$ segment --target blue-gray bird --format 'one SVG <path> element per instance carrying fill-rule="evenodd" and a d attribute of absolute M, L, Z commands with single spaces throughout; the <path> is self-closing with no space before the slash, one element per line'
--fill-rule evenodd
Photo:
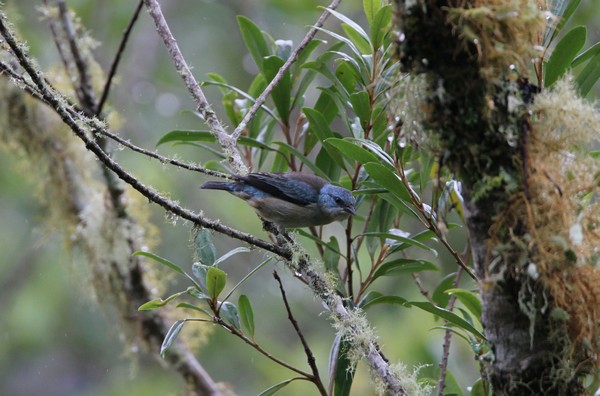
<path fill-rule="evenodd" d="M 285 227 L 302 227 L 317 226 L 343 220 L 356 213 L 354 206 L 356 201 L 349 190 L 331 184 L 317 176 L 295 172 L 286 173 L 251 173 L 245 176 L 233 176 L 234 182 L 218 182 L 212 181 L 204 183 L 200 188 L 209 189 L 224 190 L 245 200 L 263 219 Z"/>

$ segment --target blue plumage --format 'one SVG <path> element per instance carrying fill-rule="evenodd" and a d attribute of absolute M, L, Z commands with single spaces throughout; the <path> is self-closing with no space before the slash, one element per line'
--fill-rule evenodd
<path fill-rule="evenodd" d="M 356 213 L 354 206 L 356 201 L 349 190 L 331 184 L 319 177 L 312 175 L 295 172 L 286 173 L 251 173 L 245 176 L 234 176 L 235 182 L 208 182 L 202 185 L 201 188 L 223 190 L 243 199 L 254 208 L 262 218 L 285 227 L 302 227 L 323 225 L 336 221 L 341 221 Z"/>

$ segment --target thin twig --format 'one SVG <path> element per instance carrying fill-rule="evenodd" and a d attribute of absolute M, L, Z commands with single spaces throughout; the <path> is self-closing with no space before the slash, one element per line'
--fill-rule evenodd
<path fill-rule="evenodd" d="M 229 161 L 236 173 L 245 175 L 248 171 L 246 166 L 243 162 L 236 146 L 236 140 L 231 138 L 224 128 L 221 122 L 211 108 L 209 103 L 200 86 L 193 75 L 182 54 L 174 37 L 171 32 L 162 12 L 159 4 L 157 0 L 144 0 L 144 3 L 155 23 L 158 33 L 162 39 L 168 51 L 176 70 L 183 80 L 188 90 L 192 96 L 196 104 L 198 112 L 204 119 L 227 156 Z"/>
<path fill-rule="evenodd" d="M 311 28 L 297 47 L 292 52 L 288 58 L 268 85 L 256 100 L 231 135 L 234 141 L 238 139 L 246 128 L 248 124 L 256 114 L 260 107 L 271 93 L 284 76 L 293 63 L 297 60 L 300 53 L 313 39 L 316 34 L 323 25 L 325 21 L 331 13 L 326 9 L 321 15 L 315 24 Z M 327 9 L 336 9 L 342 0 L 333 0 Z"/>
<path fill-rule="evenodd" d="M 445 387 L 446 376 L 450 350 L 452 334 L 452 331 L 446 328 L 444 336 L 442 359 L 440 363 L 440 373 L 438 381 L 438 385 L 437 396 L 443 396 L 443 391 Z M 457 288 L 458 286 L 463 272 L 463 268 L 459 268 L 454 282 L 452 287 Z M 454 307 L 456 300 L 456 296 L 452 295 L 449 300 L 446 308 L 448 311 L 452 311 Z M 448 323 L 446 320 L 446 324 Z"/>
<path fill-rule="evenodd" d="M 45 7 L 40 10 L 48 20 L 49 27 L 58 52 L 66 73 L 70 80 L 73 85 L 74 90 L 76 90 L 75 83 L 76 85 L 76 80 L 69 75 L 69 63 L 66 57 L 56 24 L 54 17 L 54 13 L 50 12 L 50 6 L 47 0 L 43 0 Z"/>
<path fill-rule="evenodd" d="M 435 305 L 435 303 L 431 297 L 429 292 L 424 286 L 418 274 L 419 273 L 412 273 L 412 276 L 421 294 L 431 303 Z"/>
<path fill-rule="evenodd" d="M 278 271 L 273 271 L 273 275 L 278 283 L 286 310 L 288 314 L 288 318 L 294 328 L 303 346 L 308 362 L 313 374 L 311 380 L 319 390 L 322 395 L 327 396 L 327 392 L 321 380 L 314 356 L 299 326 L 292 313 L 283 286 L 282 282 L 277 272 Z"/>
<path fill-rule="evenodd" d="M 73 24 L 72 17 L 64 0 L 57 0 L 59 14 L 63 27 L 73 58 L 77 70 L 79 74 L 79 86 L 76 92 L 79 98 L 82 106 L 88 115 L 92 115 L 96 105 L 97 99 L 93 90 L 90 76 L 86 61 L 83 57 L 79 47 L 75 28 Z"/>
<path fill-rule="evenodd" d="M 102 94 L 95 111 L 95 115 L 98 116 L 102 113 L 103 107 L 108 97 L 112 83 L 114 77 L 123 53 L 131 32 L 138 18 L 143 6 L 143 0 L 140 0 L 126 28 L 123 33 L 123 35 L 110 69 L 103 89 Z"/>

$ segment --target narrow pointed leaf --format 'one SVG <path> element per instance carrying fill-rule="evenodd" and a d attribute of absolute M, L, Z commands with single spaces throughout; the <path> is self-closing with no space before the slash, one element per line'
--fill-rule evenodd
<path fill-rule="evenodd" d="M 174 294 L 163 300 L 162 298 L 154 299 L 143 304 L 138 308 L 138 312 L 139 311 L 153 310 L 164 306 L 175 299 L 184 294 L 188 294 L 188 290 L 184 290 L 186 291 L 179 292 Z"/>
<path fill-rule="evenodd" d="M 182 328 L 185 323 L 185 320 L 177 320 L 171 327 L 168 331 L 162 343 L 160 351 L 160 355 L 164 358 L 165 353 L 177 338 Z"/>
<path fill-rule="evenodd" d="M 375 49 L 379 48 L 383 43 L 383 40 L 386 34 L 390 31 L 389 27 L 392 17 L 392 6 L 388 4 L 377 11 L 371 25 L 370 34 L 370 40 L 373 47 Z"/>
<path fill-rule="evenodd" d="M 260 28 L 249 19 L 243 16 L 238 16 L 237 19 L 241 34 L 250 54 L 254 60 L 258 68 L 262 73 L 263 61 L 264 57 L 271 55 L 269 47 L 263 33 Z"/>
<path fill-rule="evenodd" d="M 350 344 L 339 336 L 335 337 L 330 354 L 329 363 L 330 389 L 333 388 L 333 396 L 349 396 L 355 372 L 353 363 L 348 357 L 348 353 L 350 349 Z"/>
<path fill-rule="evenodd" d="M 217 265 L 235 255 L 235 254 L 242 253 L 250 252 L 251 251 L 249 248 L 243 247 L 240 247 L 233 249 L 217 259 L 214 263 L 213 265 L 217 266 Z"/>
<path fill-rule="evenodd" d="M 482 305 L 479 296 L 472 292 L 464 289 L 456 288 L 446 290 L 446 293 L 457 297 L 460 302 L 474 315 L 477 320 L 481 321 L 482 309 Z"/>
<path fill-rule="evenodd" d="M 374 154 L 355 144 L 350 141 L 344 139 L 334 138 L 329 138 L 324 141 L 339 150 L 341 154 L 348 158 L 350 158 L 362 164 L 370 162 L 376 162 L 377 158 Z"/>
<path fill-rule="evenodd" d="M 388 168 L 378 163 L 372 163 L 364 164 L 365 169 L 370 176 L 381 186 L 400 199 L 410 202 L 410 195 L 406 187 L 397 175 Z"/>
<path fill-rule="evenodd" d="M 575 27 L 568 32 L 557 44 L 545 65 L 544 86 L 549 87 L 561 77 L 570 67 L 575 57 L 584 46 L 586 38 L 586 30 L 585 26 L 581 25 Z"/>
<path fill-rule="evenodd" d="M 482 339 L 485 339 L 485 337 L 480 331 L 475 328 L 468 322 L 464 319 L 450 311 L 439 307 L 425 301 L 409 301 L 406 306 L 415 306 L 425 311 L 429 312 L 438 316 L 446 320 L 450 323 L 461 328 Z"/>
<path fill-rule="evenodd" d="M 440 269 L 434 264 L 425 260 L 417 260 L 400 258 L 381 264 L 377 269 L 373 275 L 373 279 L 383 276 L 398 275 L 402 274 L 426 271 L 435 271 Z"/>
<path fill-rule="evenodd" d="M 279 115 L 285 125 L 288 125 L 291 100 L 291 79 L 289 70 L 284 73 L 282 78 L 275 88 L 272 90 L 271 95 L 276 108 Z M 280 68 L 284 65 L 285 61 L 277 56 L 272 55 L 265 58 L 263 62 L 263 72 L 268 82 L 271 82 L 278 72 Z"/>
<path fill-rule="evenodd" d="M 185 273 L 179 266 L 172 262 L 164 258 L 152 253 L 148 252 L 141 251 L 137 251 L 132 254 L 134 256 L 141 256 L 149 258 L 159 263 L 164 265 L 173 270 L 183 275 L 185 275 Z"/>
<path fill-rule="evenodd" d="M 297 378 L 293 378 L 281 382 L 272 386 L 258 394 L 257 396 L 271 396 L 273 395 L 280 390 L 296 379 Z"/>
<path fill-rule="evenodd" d="M 379 10 L 382 6 L 382 1 L 380 0 L 363 0 L 363 9 L 365 13 L 369 25 L 372 25 L 374 21 L 375 16 Z"/>
<path fill-rule="evenodd" d="M 250 301 L 247 296 L 242 294 L 238 299 L 238 305 L 240 320 L 243 328 L 251 338 L 254 338 L 255 328 L 253 310 Z"/>

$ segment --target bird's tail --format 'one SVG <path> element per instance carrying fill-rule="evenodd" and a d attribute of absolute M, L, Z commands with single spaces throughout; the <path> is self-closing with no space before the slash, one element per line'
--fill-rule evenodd
<path fill-rule="evenodd" d="M 232 191 L 233 187 L 233 183 L 223 182 L 210 181 L 205 183 L 200 186 L 201 189 L 210 189 L 219 190 Z"/>

